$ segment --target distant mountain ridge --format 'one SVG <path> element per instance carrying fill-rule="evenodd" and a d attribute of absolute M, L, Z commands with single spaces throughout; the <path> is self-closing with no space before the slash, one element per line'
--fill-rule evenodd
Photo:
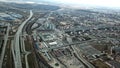
<path fill-rule="evenodd" d="M 13 7 L 23 9 L 33 9 L 46 10 L 50 10 L 51 11 L 52 10 L 56 10 L 61 8 L 58 6 L 51 5 L 43 4 L 33 4 L 25 3 L 21 3 L 7 2 L 0 2 L 0 6 L 3 7 L 1 6 L 6 6 L 8 8 L 10 7 L 8 6 Z"/>

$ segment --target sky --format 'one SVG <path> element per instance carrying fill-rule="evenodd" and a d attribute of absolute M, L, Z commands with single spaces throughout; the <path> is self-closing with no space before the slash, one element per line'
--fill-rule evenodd
<path fill-rule="evenodd" d="M 108 7 L 116 7 L 120 8 L 120 0 L 0 0 L 1 1 L 24 1 L 33 2 L 37 2 L 37 3 L 42 1 L 55 3 L 59 3 L 68 5 L 77 6 L 86 5 L 87 7 L 87 5 L 91 6 L 95 6 Z"/>
<path fill-rule="evenodd" d="M 120 0 L 49 0 L 47 1 L 52 1 L 66 4 L 78 5 L 78 6 L 82 4 L 82 5 L 86 5 L 97 6 L 110 7 L 119 7 L 120 9 Z"/>

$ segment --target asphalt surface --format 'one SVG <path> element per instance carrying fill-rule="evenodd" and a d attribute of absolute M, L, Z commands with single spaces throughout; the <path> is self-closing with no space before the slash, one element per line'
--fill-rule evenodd
<path fill-rule="evenodd" d="M 14 55 L 13 59 L 14 57 L 15 67 L 16 68 L 22 68 L 21 58 L 20 49 L 20 36 L 22 32 L 23 28 L 27 22 L 31 19 L 33 15 L 32 10 L 30 10 L 30 16 L 28 17 L 29 18 L 25 20 L 18 28 L 18 30 L 15 35 L 14 40 L 14 47 L 13 45 L 14 49 L 13 47 L 14 50 L 14 54 L 12 55 Z"/>
<path fill-rule="evenodd" d="M 2 51 L 0 59 L 0 68 L 2 68 L 3 58 L 4 58 L 6 46 L 8 38 L 9 32 L 10 26 L 9 28 L 10 24 L 8 24 L 6 35 L 4 37 L 5 42 L 4 40 L 4 42 Z"/>

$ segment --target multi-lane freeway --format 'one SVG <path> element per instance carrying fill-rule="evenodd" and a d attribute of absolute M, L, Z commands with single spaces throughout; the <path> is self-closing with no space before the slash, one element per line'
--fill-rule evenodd
<path fill-rule="evenodd" d="M 11 50 L 14 51 L 13 53 L 12 51 L 14 60 L 15 66 L 15 68 L 22 68 L 21 58 L 20 49 L 20 36 L 22 33 L 23 28 L 27 22 L 31 19 L 33 15 L 32 10 L 30 10 L 30 17 L 29 15 L 28 19 L 25 20 L 18 28 L 18 30 L 15 35 L 14 39 L 14 43 L 13 48 L 15 50 Z"/>

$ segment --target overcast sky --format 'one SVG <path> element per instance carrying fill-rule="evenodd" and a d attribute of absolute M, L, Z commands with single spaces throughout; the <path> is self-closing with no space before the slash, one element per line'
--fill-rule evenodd
<path fill-rule="evenodd" d="M 74 5 L 72 6 L 76 5 L 74 6 L 87 5 L 96 6 L 109 7 L 116 7 L 120 8 L 120 0 L 18 0 L 20 1 L 24 1 L 35 2 L 39 3 L 37 2 L 44 1 L 56 3 L 61 3 L 69 5 Z M 19 1 L 17 0 L 0 0 L 1 1 Z"/>

